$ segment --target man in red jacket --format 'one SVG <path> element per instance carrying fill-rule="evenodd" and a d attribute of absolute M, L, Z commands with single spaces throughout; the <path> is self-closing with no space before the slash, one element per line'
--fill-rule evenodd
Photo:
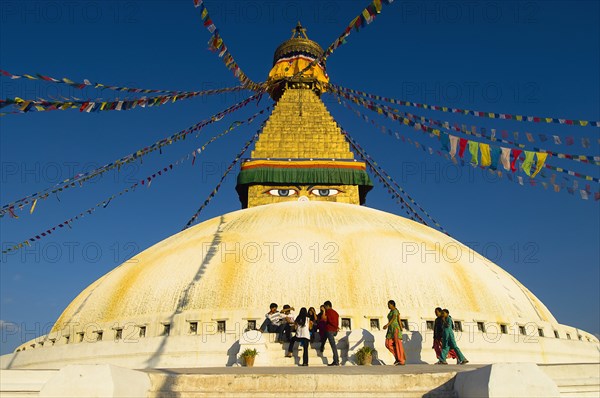
<path fill-rule="evenodd" d="M 333 353 L 333 362 L 327 366 L 339 366 L 339 360 L 335 338 L 339 329 L 339 315 L 336 311 L 332 309 L 332 304 L 329 300 L 324 303 L 325 311 L 324 317 L 326 322 L 326 326 L 325 337 L 321 343 L 320 352 L 323 353 L 325 346 L 325 341 L 328 340 L 331 346 Z"/>

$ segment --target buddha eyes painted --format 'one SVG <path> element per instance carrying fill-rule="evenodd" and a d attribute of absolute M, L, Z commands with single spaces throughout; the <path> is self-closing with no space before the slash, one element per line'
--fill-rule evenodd
<path fill-rule="evenodd" d="M 339 190 L 333 189 L 313 189 L 310 191 L 312 195 L 324 197 L 330 196 L 334 196 L 338 194 L 339 192 Z"/>
<path fill-rule="evenodd" d="M 308 190 L 310 194 L 320 197 L 328 197 L 335 196 L 341 192 L 337 189 L 325 188 L 309 188 Z M 295 196 L 299 194 L 300 189 L 293 189 L 288 188 L 284 189 L 271 189 L 265 192 L 272 196 L 281 197 L 286 197 Z"/>
<path fill-rule="evenodd" d="M 297 191 L 293 189 L 272 189 L 268 191 L 269 194 L 273 196 L 284 197 L 292 196 L 298 193 L 297 192 Z"/>

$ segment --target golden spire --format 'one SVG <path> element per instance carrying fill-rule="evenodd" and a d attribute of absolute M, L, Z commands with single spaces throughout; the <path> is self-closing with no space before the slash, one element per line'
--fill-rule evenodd
<path fill-rule="evenodd" d="M 321 58 L 324 52 L 320 45 L 308 38 L 305 28 L 298 22 L 297 26 L 293 29 L 291 38 L 282 43 L 275 51 L 273 61 L 273 66 L 269 74 L 267 82 L 269 86 L 269 93 L 274 100 L 278 100 L 291 83 L 303 83 L 305 88 L 311 88 L 319 95 L 326 90 L 326 87 L 329 82 L 329 78 L 326 73 L 325 66 L 322 62 L 311 65 L 315 60 Z"/>
<path fill-rule="evenodd" d="M 275 52 L 274 65 L 269 74 L 270 94 L 277 102 L 256 143 L 250 159 L 245 160 L 242 164 L 236 188 L 243 208 L 294 200 L 313 200 L 360 204 L 365 202 L 366 194 L 372 187 L 364 162 L 357 161 L 340 129 L 319 97 L 329 80 L 323 65 L 316 64 L 302 71 L 323 54 L 322 48 L 309 38 L 299 21 L 296 28 L 292 30 L 292 37 L 280 45 Z"/>

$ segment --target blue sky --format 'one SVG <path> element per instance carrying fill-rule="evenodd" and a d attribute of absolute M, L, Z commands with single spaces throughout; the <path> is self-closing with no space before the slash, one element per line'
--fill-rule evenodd
<path fill-rule="evenodd" d="M 587 1 L 477 2 L 397 1 L 383 12 L 372 25 L 352 35 L 328 60 L 328 71 L 333 83 L 399 99 L 488 111 L 595 120 L 600 119 L 600 61 L 599 2 Z M 561 322 L 596 334 L 600 333 L 599 202 L 490 177 L 484 170 L 458 166 L 383 134 L 355 117 L 328 95 L 322 98 L 334 116 L 394 178 L 458 240 L 488 256 L 534 292 Z M 5 0 L 0 5 L 0 66 L 14 73 L 33 73 L 133 87 L 178 90 L 196 90 L 234 86 L 237 82 L 218 57 L 206 50 L 209 35 L 191 1 L 50 2 Z M 235 130 L 210 146 L 192 168 L 189 162 L 153 182 L 152 186 L 125 195 L 65 230 L 54 234 L 27 250 L 2 256 L 0 270 L 1 353 L 8 353 L 18 344 L 46 332 L 69 302 L 86 286 L 134 254 L 179 231 L 211 191 L 234 156 L 258 127 L 257 123 Z M 241 93 L 176 102 L 151 109 L 83 114 L 75 110 L 9 115 L 0 119 L 1 204 L 48 187 L 78 172 L 103 165 L 183 129 L 244 98 Z M 368 2 L 364 1 L 222 1 L 205 2 L 238 64 L 256 82 L 266 78 L 275 48 L 288 37 L 299 18 L 311 37 L 326 48 Z M 203 130 L 198 138 L 193 137 L 145 157 L 143 162 L 38 203 L 33 216 L 23 210 L 18 220 L 3 218 L 0 222 L 2 248 L 21 241 L 75 215 L 116 192 L 184 156 L 235 121 L 243 119 L 271 103 L 265 99 Z M 419 113 L 439 119 L 515 131 L 592 138 L 593 147 L 546 145 L 550 150 L 598 155 L 598 129 L 496 121 L 428 112 Z M 114 98 L 121 94 L 1 78 L 0 97 L 47 98 L 66 96 Z M 233 172 L 209 207 L 200 215 L 202 221 L 239 208 Z M 367 199 L 368 206 L 400 215 L 405 215 L 378 183 Z M 437 150 L 440 144 L 423 134 L 382 119 L 376 119 L 399 132 Z M 551 163 L 596 176 L 599 168 L 551 159 Z M 18 333 L 5 326 L 7 322 L 18 325 Z"/>

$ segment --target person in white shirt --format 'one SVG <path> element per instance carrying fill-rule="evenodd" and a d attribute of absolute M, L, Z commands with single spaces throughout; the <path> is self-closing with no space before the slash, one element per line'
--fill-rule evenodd
<path fill-rule="evenodd" d="M 265 320 L 262 324 L 259 329 L 263 333 L 267 332 L 270 333 L 277 333 L 278 329 L 281 324 L 284 317 L 280 316 L 283 315 L 277 310 L 278 306 L 276 303 L 270 303 L 270 310 L 265 316 Z"/>
<path fill-rule="evenodd" d="M 298 341 L 303 347 L 303 361 L 299 366 L 308 366 L 308 353 L 310 338 L 310 329 L 311 327 L 310 322 L 311 322 L 306 308 L 304 306 L 300 311 L 294 322 L 296 326 L 296 335 L 290 340 L 286 357 L 292 357 L 292 353 L 294 344 Z"/>

